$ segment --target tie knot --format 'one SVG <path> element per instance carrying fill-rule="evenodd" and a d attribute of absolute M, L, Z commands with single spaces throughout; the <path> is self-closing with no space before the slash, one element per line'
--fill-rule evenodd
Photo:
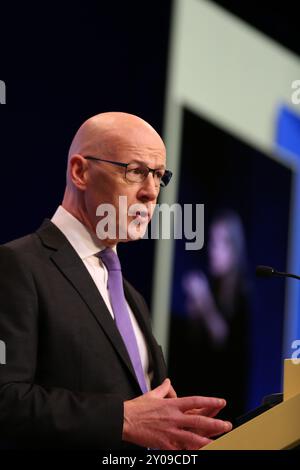
<path fill-rule="evenodd" d="M 105 265 L 108 271 L 121 271 L 121 267 L 120 262 L 118 256 L 115 252 L 115 251 L 110 248 L 106 248 L 97 254 Z"/>

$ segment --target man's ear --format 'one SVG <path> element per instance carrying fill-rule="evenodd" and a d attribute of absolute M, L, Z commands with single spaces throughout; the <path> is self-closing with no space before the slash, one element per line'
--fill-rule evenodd
<path fill-rule="evenodd" d="M 68 170 L 69 174 L 69 177 L 72 182 L 79 190 L 83 191 L 86 189 L 87 179 L 88 162 L 79 154 L 75 154 L 70 158 Z"/>

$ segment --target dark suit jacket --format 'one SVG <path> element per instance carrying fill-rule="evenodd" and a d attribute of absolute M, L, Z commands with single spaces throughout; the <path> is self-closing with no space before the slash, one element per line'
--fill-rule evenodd
<path fill-rule="evenodd" d="M 56 448 L 113 449 L 122 448 L 123 402 L 141 395 L 141 391 L 121 337 L 109 312 L 97 288 L 82 261 L 66 238 L 51 221 L 46 220 L 37 232 L 0 247 L 0 339 L 6 343 L 6 365 L 0 365 L 0 438 L 20 446 L 37 448 L 50 447 Z M 143 297 L 124 279 L 125 295 L 136 317 L 148 345 L 149 354 L 154 373 L 152 387 L 159 385 L 167 375 L 161 350 L 151 332 L 148 310 Z"/>

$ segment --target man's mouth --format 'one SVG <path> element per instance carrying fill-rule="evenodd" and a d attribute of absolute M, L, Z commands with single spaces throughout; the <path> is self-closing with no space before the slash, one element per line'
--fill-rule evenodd
<path fill-rule="evenodd" d="M 146 211 L 136 211 L 136 214 L 134 218 L 134 222 L 136 223 L 145 224 L 143 223 L 148 223 L 150 219 L 150 214 Z"/>

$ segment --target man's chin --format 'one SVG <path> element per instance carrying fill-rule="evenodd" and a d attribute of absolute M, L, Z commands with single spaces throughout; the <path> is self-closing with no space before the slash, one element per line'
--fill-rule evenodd
<path fill-rule="evenodd" d="M 134 225 L 130 227 L 128 227 L 127 237 L 127 241 L 134 241 L 142 239 L 146 233 L 148 224 L 137 224 L 139 225 Z"/>

